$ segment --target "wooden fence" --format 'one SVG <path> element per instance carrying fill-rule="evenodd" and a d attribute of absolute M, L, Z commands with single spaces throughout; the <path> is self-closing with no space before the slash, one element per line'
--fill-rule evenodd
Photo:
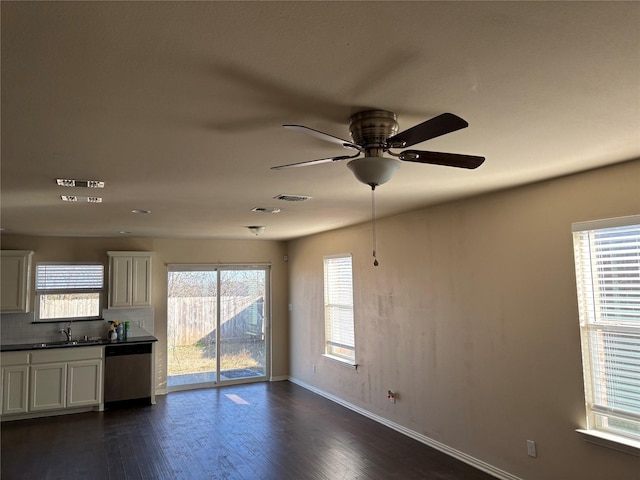
<path fill-rule="evenodd" d="M 79 295 L 69 295 L 59 294 L 57 295 L 44 295 L 40 296 L 39 309 L 39 319 L 57 319 L 85 317 L 96 317 L 100 315 L 98 296 L 91 298 L 86 294 L 87 299 Z"/>
<path fill-rule="evenodd" d="M 202 343 L 215 343 L 215 328 L 217 303 L 215 297 L 169 297 L 167 313 L 168 319 L 168 345 L 172 347 Z M 244 340 L 252 338 L 263 338 L 263 296 L 253 297 L 239 296 L 237 297 L 224 297 L 220 298 L 221 316 L 221 337 L 226 340 Z"/>

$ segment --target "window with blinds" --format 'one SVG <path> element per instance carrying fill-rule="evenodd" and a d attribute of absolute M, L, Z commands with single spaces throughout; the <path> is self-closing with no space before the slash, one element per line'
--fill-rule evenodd
<path fill-rule="evenodd" d="M 100 264 L 54 264 L 38 263 L 36 267 L 36 276 L 35 280 L 36 292 L 36 305 L 37 321 L 59 321 L 101 318 L 102 295 L 104 286 L 104 266 Z"/>
<path fill-rule="evenodd" d="M 325 315 L 325 354 L 348 363 L 355 364 L 355 345 L 353 299 L 352 268 L 352 255 L 324 256 L 324 293 Z"/>
<path fill-rule="evenodd" d="M 640 215 L 631 217 L 573 224 L 574 248 L 578 296 L 587 414 L 587 428 L 640 440 Z"/>

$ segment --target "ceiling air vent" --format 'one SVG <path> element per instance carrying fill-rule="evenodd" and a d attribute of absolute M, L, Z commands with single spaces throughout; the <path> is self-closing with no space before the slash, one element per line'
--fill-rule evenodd
<path fill-rule="evenodd" d="M 97 188 L 104 188 L 105 184 L 104 181 L 94 180 L 83 180 L 67 179 L 57 178 L 56 181 L 58 186 L 69 187 L 74 187 Z"/>
<path fill-rule="evenodd" d="M 90 196 L 89 197 L 85 196 L 62 195 L 60 197 L 63 201 L 70 202 L 77 202 L 98 203 L 102 203 L 102 197 Z"/>
<path fill-rule="evenodd" d="M 271 207 L 255 207 L 251 209 L 251 211 L 261 213 L 267 213 L 276 214 L 281 212 L 281 208 Z"/>
<path fill-rule="evenodd" d="M 274 197 L 274 199 L 275 199 L 292 202 L 298 202 L 305 201 L 311 198 L 310 196 L 298 195 L 284 194 L 280 194 Z"/>

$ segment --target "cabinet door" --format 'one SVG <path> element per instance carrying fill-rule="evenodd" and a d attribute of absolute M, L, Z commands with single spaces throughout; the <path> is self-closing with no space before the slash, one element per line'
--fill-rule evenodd
<path fill-rule="evenodd" d="M 51 364 L 31 365 L 31 382 L 30 411 L 52 410 L 65 408 L 66 401 L 67 381 L 67 363 L 55 363 Z"/>
<path fill-rule="evenodd" d="M 29 311 L 30 270 L 31 264 L 32 251 L 5 251 L 1 252 L 0 258 L 1 262 L 0 267 L 0 311 L 4 313 L 25 313 Z"/>
<path fill-rule="evenodd" d="M 28 376 L 29 368 L 26 364 L 21 366 L 16 366 L 6 367 L 2 369 L 3 384 L 2 401 L 2 415 L 9 414 L 26 413 L 28 404 Z"/>
<path fill-rule="evenodd" d="M 132 284 L 131 305 L 135 307 L 151 305 L 150 291 L 151 281 L 151 258 L 148 256 L 134 256 L 132 259 Z"/>
<path fill-rule="evenodd" d="M 100 404 L 102 393 L 102 360 L 85 360 L 87 361 L 70 362 L 68 365 L 68 384 L 67 407 L 74 407 Z"/>
<path fill-rule="evenodd" d="M 132 290 L 132 257 L 128 256 L 115 256 L 110 258 L 110 274 L 109 307 L 128 307 L 132 305 L 132 300 L 131 296 Z"/>

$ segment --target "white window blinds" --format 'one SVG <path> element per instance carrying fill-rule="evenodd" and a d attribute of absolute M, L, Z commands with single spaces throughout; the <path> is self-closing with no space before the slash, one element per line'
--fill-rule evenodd
<path fill-rule="evenodd" d="M 352 363 L 355 362 L 355 344 L 353 302 L 352 267 L 352 259 L 350 255 L 324 257 L 324 291 L 325 313 L 325 353 Z"/>
<path fill-rule="evenodd" d="M 40 291 L 61 290 L 103 290 L 104 268 L 103 264 L 38 264 L 36 268 L 36 290 Z"/>
<path fill-rule="evenodd" d="M 582 346 L 588 428 L 640 439 L 640 216 L 574 225 L 574 247 Z"/>

